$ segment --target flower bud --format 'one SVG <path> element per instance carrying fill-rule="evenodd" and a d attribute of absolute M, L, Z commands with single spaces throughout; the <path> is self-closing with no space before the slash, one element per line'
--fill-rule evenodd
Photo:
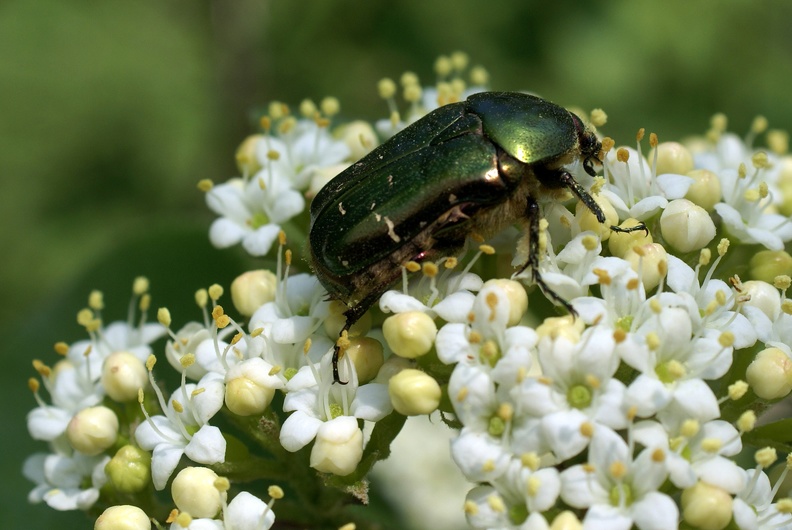
<path fill-rule="evenodd" d="M 697 484 L 684 490 L 681 498 L 682 510 L 682 516 L 685 522 L 700 530 L 721 530 L 726 527 L 732 518 L 733 500 L 731 495 L 723 489 L 699 481 Z"/>
<path fill-rule="evenodd" d="M 502 279 L 491 279 L 484 283 L 482 290 L 491 285 L 495 285 L 505 293 L 509 303 L 509 316 L 507 326 L 514 326 L 519 324 L 528 307 L 528 296 L 522 284 L 514 280 Z"/>
<path fill-rule="evenodd" d="M 107 464 L 104 471 L 116 491 L 133 494 L 142 491 L 151 481 L 151 453 L 131 445 L 126 445 L 119 449 Z"/>
<path fill-rule="evenodd" d="M 387 384 L 391 378 L 405 369 L 411 368 L 416 364 L 412 360 L 400 357 L 397 355 L 390 355 L 385 361 L 375 377 L 374 382 L 377 383 Z"/>
<path fill-rule="evenodd" d="M 582 320 L 569 315 L 557 317 L 548 317 L 535 329 L 539 338 L 549 338 L 553 340 L 560 338 L 564 338 L 573 343 L 577 343 L 580 339 L 585 326 Z"/>
<path fill-rule="evenodd" d="M 759 352 L 749 366 L 746 372 L 746 380 L 759 398 L 770 400 L 781 398 L 789 394 L 792 389 L 792 360 L 779 348 L 771 347 Z"/>
<path fill-rule="evenodd" d="M 114 352 L 105 359 L 102 370 L 101 381 L 108 396 L 115 401 L 123 403 L 137 399 L 139 389 L 148 385 L 148 373 L 143 363 L 135 356 L 128 352 Z"/>
<path fill-rule="evenodd" d="M 69 441 L 73 448 L 83 454 L 91 456 L 100 454 L 116 442 L 119 426 L 118 418 L 112 410 L 103 406 L 96 406 L 83 409 L 73 416 L 67 427 L 66 433 Z"/>
<path fill-rule="evenodd" d="M 348 416 L 340 416 L 322 424 L 318 430 L 310 458 L 310 466 L 318 471 L 343 476 L 350 474 L 355 470 L 362 457 L 363 451 L 363 435 L 354 417 Z"/>
<path fill-rule="evenodd" d="M 694 180 L 684 197 L 707 211 L 712 211 L 714 205 L 720 201 L 721 197 L 721 186 L 718 176 L 714 172 L 704 169 L 696 169 L 686 173 L 690 177 Z"/>
<path fill-rule="evenodd" d="M 437 334 L 437 328 L 433 319 L 427 314 L 417 311 L 410 311 L 389 316 L 383 323 L 382 331 L 390 349 L 396 354 L 402 357 L 413 359 L 428 353 L 431 349 Z"/>
<path fill-rule="evenodd" d="M 132 505 L 118 505 L 107 508 L 97 519 L 94 526 L 94 530 L 150 530 L 151 524 L 148 516 L 143 510 L 136 506 Z"/>
<path fill-rule="evenodd" d="M 358 160 L 367 154 L 379 144 L 377 134 L 369 123 L 361 120 L 357 120 L 349 123 L 341 128 L 340 132 L 341 140 L 346 144 L 350 151 L 350 160 Z"/>
<path fill-rule="evenodd" d="M 186 467 L 180 471 L 174 479 L 171 488 L 171 492 L 173 500 L 179 510 L 185 512 L 196 518 L 215 518 L 222 506 L 222 498 L 220 492 L 215 485 L 215 481 L 219 478 L 215 472 L 205 467 Z"/>
<path fill-rule="evenodd" d="M 390 379 L 388 388 L 391 401 L 395 410 L 400 413 L 407 416 L 428 414 L 436 410 L 439 405 L 442 392 L 436 380 L 426 373 L 416 369 L 404 369 Z"/>
<path fill-rule="evenodd" d="M 271 272 L 267 270 L 260 269 L 246 272 L 235 278 L 231 285 L 231 295 L 234 306 L 241 315 L 248 317 L 252 316 L 262 305 L 275 299 L 275 295 L 277 280 L 276 276 Z"/>
<path fill-rule="evenodd" d="M 634 247 L 653 243 L 653 238 L 647 231 L 641 230 L 636 230 L 629 232 L 619 232 L 613 231 L 608 241 L 608 247 L 612 255 L 618 257 L 623 257 Z M 618 226 L 625 229 L 635 227 L 641 223 L 637 220 L 632 218 L 628 218 Z"/>
<path fill-rule="evenodd" d="M 238 170 L 244 175 L 251 176 L 263 168 L 256 155 L 256 147 L 260 140 L 264 139 L 264 135 L 256 134 L 249 136 L 241 143 L 236 152 L 236 159 Z"/>
<path fill-rule="evenodd" d="M 741 295 L 747 295 L 750 299 L 743 304 L 754 307 L 760 310 L 773 322 L 781 312 L 781 299 L 779 291 L 772 285 L 764 281 L 752 280 L 750 281 L 742 282 Z"/>
<path fill-rule="evenodd" d="M 751 278 L 773 284 L 775 277 L 781 275 L 785 275 L 792 276 L 792 256 L 783 250 L 779 251 L 764 250 L 756 253 L 750 260 L 749 268 Z"/>
<path fill-rule="evenodd" d="M 667 272 L 667 253 L 664 247 L 657 243 L 653 243 L 631 248 L 623 258 L 630 263 L 633 270 L 637 272 L 640 276 L 644 285 L 644 289 L 648 292 L 657 287 L 661 279 L 664 278 Z"/>
<path fill-rule="evenodd" d="M 683 253 L 699 250 L 704 247 L 715 237 L 716 228 L 710 216 L 705 210 L 686 199 L 677 199 L 672 201 L 667 205 L 660 218 L 660 227 L 663 238 L 675 249 Z"/>
<path fill-rule="evenodd" d="M 328 336 L 333 337 L 337 337 L 341 331 L 346 321 L 346 317 L 344 314 L 347 308 L 342 302 L 335 300 L 329 304 L 329 314 L 324 321 L 324 329 Z M 368 332 L 371 327 L 371 316 L 368 311 L 348 330 L 349 337 L 354 337 L 364 335 Z"/>
<path fill-rule="evenodd" d="M 280 378 L 271 373 L 273 366 L 258 356 L 244 361 L 230 367 L 226 375 L 225 402 L 230 411 L 241 416 L 246 416 L 262 414 L 271 402 L 277 389 L 283 388 L 284 384 Z"/>
<path fill-rule="evenodd" d="M 694 166 L 692 154 L 685 146 L 677 142 L 661 142 L 657 147 L 657 160 L 656 171 L 657 175 L 671 173 L 684 175 L 693 169 Z M 654 160 L 655 153 L 655 149 L 651 149 L 648 158 L 649 161 Z"/>
<path fill-rule="evenodd" d="M 383 348 L 381 343 L 376 339 L 368 337 L 354 337 L 350 339 L 350 344 L 345 351 L 345 355 L 349 356 L 355 367 L 359 384 L 367 383 L 376 377 L 384 362 Z"/>
<path fill-rule="evenodd" d="M 550 526 L 550 530 L 582 530 L 583 526 L 579 519 L 573 512 L 566 510 L 557 515 Z"/>
<path fill-rule="evenodd" d="M 314 197 L 329 181 L 349 167 L 349 164 L 343 163 L 345 164 L 337 164 L 326 166 L 319 166 L 315 167 L 310 170 L 310 181 L 306 196 L 310 198 Z"/>
<path fill-rule="evenodd" d="M 606 218 L 605 222 L 601 223 L 589 208 L 579 200 L 576 206 L 575 217 L 580 227 L 581 231 L 593 231 L 603 242 L 613 235 L 610 226 L 617 224 L 619 220 L 617 212 L 610 202 L 602 195 L 595 195 L 593 198 L 599 206 Z"/>

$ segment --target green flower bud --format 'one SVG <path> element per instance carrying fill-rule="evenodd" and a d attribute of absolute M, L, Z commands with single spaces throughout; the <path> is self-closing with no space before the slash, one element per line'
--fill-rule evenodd
<path fill-rule="evenodd" d="M 126 445 L 118 450 L 105 467 L 105 471 L 114 489 L 122 493 L 136 493 L 142 491 L 151 481 L 151 453 L 131 445 Z"/>

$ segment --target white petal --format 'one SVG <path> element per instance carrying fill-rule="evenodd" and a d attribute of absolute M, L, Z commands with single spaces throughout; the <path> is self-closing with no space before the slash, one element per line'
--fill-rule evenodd
<path fill-rule="evenodd" d="M 398 313 L 410 311 L 417 311 L 424 312 L 427 308 L 425 305 L 412 296 L 403 293 L 399 291 L 391 290 L 383 294 L 379 302 L 380 309 L 386 313 Z"/>
<path fill-rule="evenodd" d="M 161 443 L 173 444 L 183 443 L 185 446 L 187 442 L 182 436 L 181 432 L 176 430 L 165 416 L 159 415 L 153 417 L 137 426 L 135 433 L 135 438 L 138 444 L 145 450 L 151 450 Z M 150 425 L 152 421 L 154 426 Z"/>
<path fill-rule="evenodd" d="M 239 243 L 248 232 L 238 224 L 228 218 L 222 217 L 214 220 L 210 228 L 209 237 L 212 244 L 217 248 L 226 248 Z"/>
<path fill-rule="evenodd" d="M 439 359 L 446 364 L 452 364 L 462 361 L 467 358 L 471 351 L 471 347 L 466 337 L 467 333 L 467 325 L 460 323 L 450 323 L 443 326 L 438 332 L 435 341 L 435 346 Z"/>
<path fill-rule="evenodd" d="M 359 387 L 355 393 L 355 398 L 352 403 L 350 409 L 351 414 L 357 418 L 372 421 L 379 421 L 392 412 L 393 409 L 386 384 L 370 383 Z"/>
<path fill-rule="evenodd" d="M 287 451 L 294 452 L 299 450 L 309 443 L 314 439 L 319 428 L 324 423 L 319 419 L 311 417 L 298 409 L 288 417 L 284 422 L 281 428 L 280 439 L 281 444 Z"/>
<path fill-rule="evenodd" d="M 562 482 L 561 497 L 566 503 L 575 508 L 587 508 L 598 502 L 608 499 L 608 493 L 597 480 L 592 480 L 592 476 L 590 472 L 584 469 L 583 465 L 576 465 L 563 471 L 560 476 Z"/>
<path fill-rule="evenodd" d="M 701 480 L 710 484 L 716 485 L 720 488 L 730 493 L 735 494 L 740 492 L 746 486 L 744 470 L 731 460 L 718 456 L 709 459 L 694 463 L 693 468 Z"/>
<path fill-rule="evenodd" d="M 656 182 L 663 192 L 666 199 L 672 200 L 680 198 L 684 198 L 693 182 L 692 178 L 684 175 L 667 173 L 656 176 Z"/>
<path fill-rule="evenodd" d="M 647 417 L 666 407 L 671 400 L 672 396 L 664 384 L 658 380 L 644 375 L 639 375 L 627 389 L 625 395 L 625 404 L 629 406 L 635 406 L 638 417 Z"/>
<path fill-rule="evenodd" d="M 267 224 L 245 235 L 243 241 L 243 246 L 248 253 L 253 256 L 264 256 L 269 252 L 281 229 L 280 225 L 274 224 Z"/>
<path fill-rule="evenodd" d="M 466 477 L 473 482 L 485 482 L 502 475 L 507 469 L 510 459 L 510 454 L 504 450 L 499 441 L 485 433 L 471 431 L 466 428 L 451 443 L 451 454 L 454 461 Z"/>
<path fill-rule="evenodd" d="M 154 448 L 152 455 L 151 466 L 152 480 L 156 490 L 162 490 L 166 485 L 169 478 L 175 469 L 184 453 L 183 447 L 162 443 Z"/>
<path fill-rule="evenodd" d="M 46 406 L 36 408 L 30 411 L 27 416 L 27 424 L 28 430 L 32 438 L 36 440 L 51 441 L 65 432 L 66 428 L 71 420 L 72 414 L 62 409 L 55 407 Z"/>
<path fill-rule="evenodd" d="M 583 530 L 629 530 L 632 526 L 633 522 L 631 518 L 623 514 L 615 507 L 603 504 L 594 504 L 587 512 L 583 520 Z"/>
<path fill-rule="evenodd" d="M 185 454 L 195 462 L 206 464 L 210 464 L 221 463 L 225 461 L 226 441 L 219 428 L 208 425 L 204 425 L 195 433 L 185 449 Z"/>
<path fill-rule="evenodd" d="M 677 529 L 679 520 L 679 514 L 678 507 L 671 498 L 666 495 L 656 492 L 651 492 L 633 504 L 631 511 L 636 525 L 640 530 L 673 530 Z"/>
<path fill-rule="evenodd" d="M 561 460 L 566 460 L 578 454 L 584 450 L 589 443 L 589 438 L 584 436 L 581 432 L 581 424 L 589 419 L 583 413 L 576 409 L 568 411 L 563 411 L 550 414 L 542 418 L 542 427 L 545 435 L 556 456 Z"/>
<path fill-rule="evenodd" d="M 224 520 L 227 528 L 232 528 L 235 530 L 263 530 L 271 527 L 275 519 L 275 513 L 263 501 L 248 492 L 242 491 L 234 497 L 224 512 Z"/>
<path fill-rule="evenodd" d="M 433 311 L 444 320 L 448 322 L 466 322 L 468 315 L 472 309 L 475 298 L 475 295 L 467 291 L 457 291 L 446 297 L 440 302 L 432 307 Z"/>

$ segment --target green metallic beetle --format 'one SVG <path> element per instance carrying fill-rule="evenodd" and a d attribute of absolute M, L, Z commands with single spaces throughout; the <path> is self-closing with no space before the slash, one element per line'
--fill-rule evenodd
<path fill-rule="evenodd" d="M 457 253 L 472 233 L 488 236 L 522 219 L 527 220 L 529 233 L 529 257 L 523 269 L 530 268 L 534 280 L 547 296 L 573 313 L 572 307 L 545 284 L 539 272 L 538 240 L 540 213 L 537 199 L 564 187 L 576 195 L 603 224 L 606 217 L 593 199 L 564 167 L 580 159 L 586 172 L 594 177 L 593 163 L 600 163 L 601 143 L 574 113 L 535 96 L 520 93 L 488 92 L 472 95 L 465 101 L 440 107 L 404 129 L 340 174 L 319 191 L 311 205 L 310 247 L 312 268 L 331 298 L 346 303 L 344 331 L 350 328 L 402 274 L 401 267 L 408 261 L 432 260 Z M 333 360 L 334 380 L 340 383 L 337 367 L 339 349 L 337 345 Z"/>

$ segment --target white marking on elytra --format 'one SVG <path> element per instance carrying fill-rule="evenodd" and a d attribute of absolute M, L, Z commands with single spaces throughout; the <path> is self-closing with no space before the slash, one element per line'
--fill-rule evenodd
<path fill-rule="evenodd" d="M 346 214 L 346 210 L 343 207 L 341 202 L 339 202 L 338 206 L 339 212 L 340 212 L 342 216 Z"/>
<path fill-rule="evenodd" d="M 383 218 L 385 222 L 388 227 L 388 234 L 389 236 L 393 241 L 398 243 L 401 239 L 395 232 L 394 229 L 394 224 L 387 216 Z"/>

